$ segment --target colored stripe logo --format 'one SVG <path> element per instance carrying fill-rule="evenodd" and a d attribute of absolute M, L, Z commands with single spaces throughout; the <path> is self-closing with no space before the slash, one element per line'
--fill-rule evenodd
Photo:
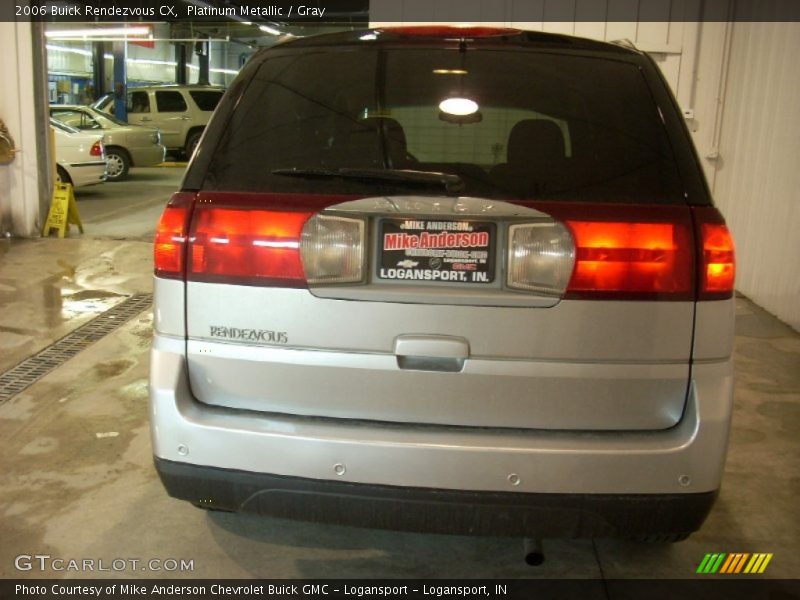
<path fill-rule="evenodd" d="M 707 553 L 697 569 L 696 573 L 701 574 L 751 574 L 764 573 L 767 566 L 773 557 L 773 553 Z"/>

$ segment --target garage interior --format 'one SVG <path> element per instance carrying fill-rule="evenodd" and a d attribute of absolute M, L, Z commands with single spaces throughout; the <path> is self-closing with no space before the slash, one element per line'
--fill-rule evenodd
<path fill-rule="evenodd" d="M 2 475 L 0 577 L 30 577 L 14 568 L 14 558 L 22 552 L 67 557 L 164 557 L 194 559 L 195 571 L 169 573 L 170 577 L 235 578 L 343 577 L 688 578 L 707 552 L 767 552 L 775 554 L 765 577 L 796 578 L 800 572 L 800 325 L 800 172 L 796 165 L 800 149 L 800 90 L 793 58 L 800 45 L 800 23 L 775 20 L 777 1 L 613 0 L 597 3 L 568 2 L 371 0 L 368 13 L 343 14 L 339 23 L 320 25 L 265 22 L 146 23 L 150 33 L 142 41 L 70 36 L 69 29 L 101 29 L 109 24 L 0 22 L 0 78 L 16 83 L 0 95 L 0 113 L 19 150 L 12 163 L 0 166 L 0 421 Z M 76 189 L 76 199 L 85 231 L 60 239 L 40 236 L 49 206 L 53 181 L 47 131 L 47 104 L 84 104 L 123 83 L 129 91 L 144 85 L 197 82 L 227 87 L 250 54 L 288 35 L 300 35 L 411 23 L 477 22 L 611 40 L 627 39 L 654 57 L 671 85 L 686 118 L 716 202 L 733 233 L 737 250 L 736 380 L 734 421 L 721 495 L 702 529 L 678 545 L 645 545 L 618 540 L 545 540 L 547 561 L 535 570 L 523 563 L 518 540 L 403 533 L 305 523 L 245 515 L 208 513 L 166 496 L 153 468 L 148 426 L 147 379 L 152 316 L 147 302 L 81 347 L 47 364 L 30 360 L 123 302 L 152 294 L 152 245 L 154 226 L 169 196 L 179 187 L 188 157 L 172 152 L 161 166 L 132 168 L 128 179 Z M 125 102 L 117 100 L 118 117 L 125 121 Z M 63 576 L 51 571 L 31 576 Z"/>

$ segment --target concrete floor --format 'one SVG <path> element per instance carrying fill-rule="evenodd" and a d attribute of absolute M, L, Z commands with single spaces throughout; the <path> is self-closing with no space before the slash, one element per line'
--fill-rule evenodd
<path fill-rule="evenodd" d="M 141 168 L 131 170 L 128 179 L 120 182 L 109 182 L 94 186 L 79 188 L 75 191 L 76 198 L 87 236 L 98 238 L 152 241 L 154 226 L 171 194 L 178 189 L 184 172 L 184 168 Z"/>
<path fill-rule="evenodd" d="M 736 413 L 722 494 L 704 528 L 685 542 L 669 546 L 649 546 L 614 540 L 544 540 L 548 560 L 538 569 L 524 566 L 518 540 L 411 534 L 318 525 L 257 517 L 205 512 L 167 497 L 153 470 L 147 420 L 147 377 L 151 314 L 143 313 L 0 406 L 0 577 L 93 576 L 89 573 L 14 570 L 14 558 L 21 554 L 48 554 L 54 557 L 97 560 L 166 558 L 194 560 L 194 571 L 169 573 L 177 577 L 483 577 L 690 578 L 706 552 L 774 552 L 766 577 L 800 577 L 800 335 L 741 297 L 737 302 L 736 372 Z M 0 373 L 106 309 L 127 294 L 151 291 L 151 228 L 169 194 L 177 186 L 181 170 L 140 169 L 128 183 L 102 185 L 77 195 L 88 233 L 61 241 L 53 239 L 0 241 Z M 113 575 L 132 577 L 161 576 L 165 573 L 128 570 Z"/>

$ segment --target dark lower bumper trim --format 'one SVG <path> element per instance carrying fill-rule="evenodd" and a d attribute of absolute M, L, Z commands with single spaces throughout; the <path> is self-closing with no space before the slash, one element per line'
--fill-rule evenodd
<path fill-rule="evenodd" d="M 681 534 L 693 532 L 701 526 L 714 502 L 717 492 L 677 494 L 548 494 L 472 491 L 414 488 L 308 479 L 231 470 L 180 463 L 155 458 L 156 469 L 169 494 L 197 505 L 219 510 L 253 512 L 283 518 L 385 529 L 437 533 L 531 537 L 626 537 L 659 534 Z"/>
<path fill-rule="evenodd" d="M 106 161 L 98 161 L 96 162 L 71 163 L 70 162 L 69 166 L 78 168 L 83 167 L 97 167 L 106 165 Z"/>

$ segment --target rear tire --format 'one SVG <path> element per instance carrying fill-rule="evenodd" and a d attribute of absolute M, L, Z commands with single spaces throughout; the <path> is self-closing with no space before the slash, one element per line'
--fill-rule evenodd
<path fill-rule="evenodd" d="M 630 539 L 637 542 L 649 544 L 669 544 L 683 541 L 690 537 L 691 533 L 674 533 L 670 534 L 651 534 L 636 536 Z"/>
<path fill-rule="evenodd" d="M 190 134 L 187 138 L 185 146 L 185 152 L 187 160 L 191 159 L 196 148 L 202 135 L 202 131 L 195 131 Z"/>
<path fill-rule="evenodd" d="M 72 184 L 72 181 L 67 172 L 64 168 L 57 164 L 56 173 L 56 177 L 55 179 L 56 183 Z"/>
<path fill-rule="evenodd" d="M 107 166 L 107 181 L 119 181 L 126 178 L 130 169 L 131 161 L 126 151 L 120 148 L 113 147 L 106 150 Z"/>

